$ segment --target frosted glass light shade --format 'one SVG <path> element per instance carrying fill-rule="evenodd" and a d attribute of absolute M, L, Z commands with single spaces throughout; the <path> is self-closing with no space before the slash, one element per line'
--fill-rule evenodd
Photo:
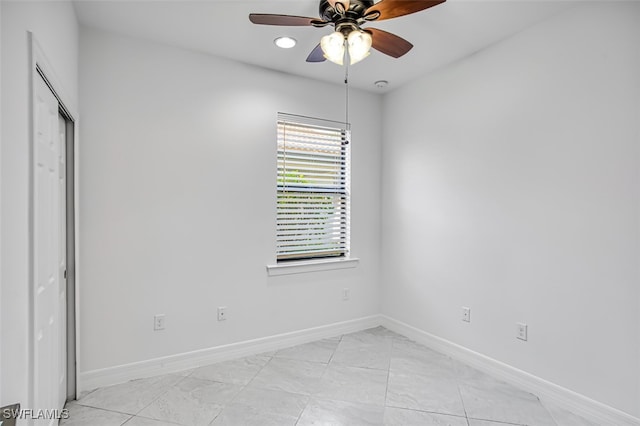
<path fill-rule="evenodd" d="M 330 61 L 335 63 L 339 65 L 343 65 L 344 61 L 345 47 L 345 38 L 343 34 L 339 32 L 335 32 L 321 38 L 320 45 L 325 57 Z"/>
<path fill-rule="evenodd" d="M 370 49 L 372 45 L 372 39 L 371 35 L 367 32 L 360 30 L 355 30 L 350 33 L 347 40 L 350 62 L 351 66 L 367 57 L 370 53 Z"/>

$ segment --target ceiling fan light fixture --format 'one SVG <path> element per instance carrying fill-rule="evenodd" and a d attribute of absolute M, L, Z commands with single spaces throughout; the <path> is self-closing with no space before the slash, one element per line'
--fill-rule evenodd
<path fill-rule="evenodd" d="M 360 30 L 354 30 L 349 35 L 347 39 L 348 48 L 350 60 L 350 64 L 352 65 L 364 59 L 369 56 L 372 43 L 372 37 L 368 32 Z"/>
<path fill-rule="evenodd" d="M 285 36 L 281 37 L 279 37 L 274 40 L 274 44 L 278 47 L 285 49 L 293 48 L 296 45 L 297 41 L 293 38 Z"/>
<path fill-rule="evenodd" d="M 345 47 L 345 39 L 344 35 L 340 32 L 337 31 L 325 36 L 321 38 L 320 45 L 326 59 L 330 61 L 339 65 L 343 65 L 344 61 Z"/>
<path fill-rule="evenodd" d="M 355 64 L 368 56 L 371 47 L 382 53 L 394 58 L 399 58 L 409 52 L 413 46 L 410 42 L 394 34 L 374 28 L 366 28 L 363 33 L 360 26 L 369 22 L 386 20 L 416 13 L 445 2 L 444 0 L 319 0 L 319 18 L 278 14 L 254 13 L 249 14 L 249 19 L 253 24 L 278 26 L 313 27 L 319 28 L 327 26 L 333 26 L 336 32 L 328 36 L 323 37 L 320 44 L 313 49 L 306 59 L 307 63 L 319 63 L 328 60 L 340 65 L 344 65 L 346 53 L 350 55 L 347 64 Z"/>

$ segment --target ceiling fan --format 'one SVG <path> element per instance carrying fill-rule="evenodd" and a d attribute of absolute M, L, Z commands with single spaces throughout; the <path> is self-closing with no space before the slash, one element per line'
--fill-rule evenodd
<path fill-rule="evenodd" d="M 284 26 L 303 26 L 324 27 L 330 25 L 334 26 L 335 32 L 322 38 L 320 43 L 315 47 L 306 60 L 308 62 L 322 62 L 328 59 L 342 66 L 346 52 L 352 65 L 368 56 L 371 47 L 394 58 L 399 58 L 408 52 L 413 46 L 410 42 L 394 34 L 375 28 L 361 28 L 364 24 L 375 21 L 379 21 L 416 13 L 444 2 L 446 0 L 382 0 L 376 3 L 372 0 L 320 0 L 319 9 L 320 18 L 316 18 L 276 14 L 267 14 L 253 13 L 248 16 L 253 24 Z"/>

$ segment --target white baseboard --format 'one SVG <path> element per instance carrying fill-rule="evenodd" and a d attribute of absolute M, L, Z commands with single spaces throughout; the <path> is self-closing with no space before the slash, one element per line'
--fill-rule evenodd
<path fill-rule="evenodd" d="M 379 326 L 381 320 L 379 315 L 374 315 L 353 320 L 281 334 L 194 351 L 96 370 L 81 372 L 78 378 L 78 394 L 100 387 L 123 383 L 131 380 L 178 372 L 214 363 L 276 350 L 357 331 Z"/>
<path fill-rule="evenodd" d="M 465 363 L 497 378 L 534 394 L 540 398 L 572 412 L 588 420 L 603 426 L 640 426 L 640 419 L 580 394 L 478 353 L 387 316 L 381 315 L 381 325 L 397 333 L 405 336 L 432 349 Z"/>

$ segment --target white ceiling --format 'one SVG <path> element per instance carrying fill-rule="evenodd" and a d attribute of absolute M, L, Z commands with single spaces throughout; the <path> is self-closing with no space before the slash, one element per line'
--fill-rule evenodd
<path fill-rule="evenodd" d="M 248 19 L 249 13 L 276 13 L 314 17 L 318 16 L 319 0 L 268 1 L 264 0 L 122 0 L 76 0 L 75 5 L 79 21 L 83 25 L 202 52 L 288 73 L 340 84 L 344 81 L 344 68 L 327 61 L 323 63 L 305 63 L 306 56 L 318 44 L 320 37 L 330 32 L 331 28 L 265 26 L 252 24 Z M 413 43 L 415 47 L 403 57 L 395 59 L 375 51 L 366 59 L 350 68 L 350 86 L 376 92 L 391 90 L 421 75 L 472 54 L 566 9 L 575 3 L 567 1 L 489 0 L 449 0 L 442 4 L 418 13 L 367 25 L 395 33 Z M 272 41 L 283 34 L 299 40 L 297 46 L 288 50 L 276 48 Z M 373 83 L 377 80 L 389 80 L 387 89 L 377 89 Z"/>

